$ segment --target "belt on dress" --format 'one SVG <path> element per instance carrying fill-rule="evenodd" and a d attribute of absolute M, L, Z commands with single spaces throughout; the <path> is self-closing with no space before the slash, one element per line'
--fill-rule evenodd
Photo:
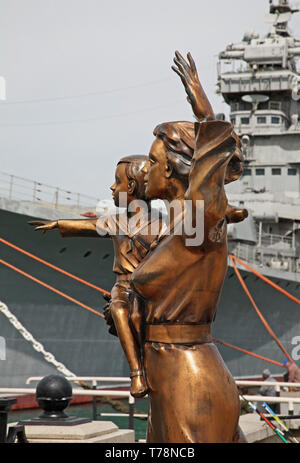
<path fill-rule="evenodd" d="M 183 325 L 177 324 L 162 324 L 150 325 L 149 323 L 146 327 L 146 335 L 145 340 L 149 342 L 174 343 L 203 343 L 212 342 L 212 339 L 210 329 L 210 324 L 187 324 Z"/>

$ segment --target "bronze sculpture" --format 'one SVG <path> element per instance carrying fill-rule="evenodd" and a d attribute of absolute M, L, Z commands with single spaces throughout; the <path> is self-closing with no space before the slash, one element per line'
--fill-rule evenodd
<path fill-rule="evenodd" d="M 139 314 L 130 316 L 130 277 L 133 271 L 149 251 L 151 243 L 156 239 L 156 235 L 150 234 L 156 225 L 159 233 L 163 223 L 161 214 L 155 214 L 149 210 L 149 203 L 145 198 L 144 174 L 143 169 L 148 161 L 148 157 L 140 155 L 124 157 L 118 162 L 115 175 L 115 181 L 111 188 L 114 201 L 116 206 L 120 206 L 120 194 L 125 195 L 127 210 L 123 213 L 95 219 L 75 220 L 37 221 L 28 222 L 37 230 L 46 231 L 58 228 L 63 237 L 107 237 L 112 238 L 114 247 L 115 257 L 113 270 L 116 275 L 116 282 L 111 291 L 111 296 L 106 313 L 106 319 L 110 327 L 110 333 L 118 335 L 130 367 L 131 385 L 131 394 L 135 397 L 141 397 L 147 393 L 147 387 L 143 375 L 140 338 L 141 322 Z M 132 213 L 128 210 L 138 200 L 144 201 L 137 203 L 137 207 L 132 207 Z M 134 219 L 137 214 L 139 219 L 130 222 L 130 218 Z"/>
<path fill-rule="evenodd" d="M 135 292 L 134 311 L 144 313 L 145 323 L 144 358 L 144 369 L 149 390 L 150 404 L 147 434 L 147 442 L 177 442 L 181 443 L 204 442 L 235 442 L 243 440 L 238 424 L 240 409 L 238 392 L 234 381 L 211 338 L 210 327 L 215 318 L 219 298 L 227 269 L 227 258 L 226 213 L 235 221 L 243 220 L 247 211 L 236 211 L 227 204 L 224 184 L 240 177 L 242 160 L 239 141 L 230 123 L 214 120 L 214 113 L 199 81 L 195 64 L 189 53 L 187 63 L 177 51 L 173 71 L 180 75 L 195 115 L 199 122 L 195 123 L 195 150 L 191 149 L 188 130 L 184 122 L 162 124 L 154 130 L 155 139 L 151 147 L 146 178 L 146 194 L 149 199 L 192 201 L 194 221 L 198 200 L 204 201 L 204 242 L 199 246 L 186 246 L 186 235 L 175 235 L 161 236 L 154 250 L 145 257 L 132 275 L 132 286 Z M 173 215 L 170 219 L 170 227 L 174 226 L 178 218 Z"/>
<path fill-rule="evenodd" d="M 199 81 L 195 65 L 189 54 L 187 63 L 177 51 L 174 70 L 181 78 L 198 123 L 181 121 L 161 124 L 154 129 L 155 140 L 152 145 L 149 157 L 133 161 L 132 157 L 123 158 L 117 167 L 115 184 L 112 188 L 118 206 L 118 193 L 126 191 L 130 202 L 135 199 L 145 199 L 145 186 L 147 200 L 156 199 L 184 202 L 190 200 L 193 205 L 193 225 L 197 227 L 197 201 L 204 201 L 204 242 L 197 246 L 186 245 L 186 234 L 174 234 L 175 227 L 184 217 L 170 209 L 168 233 L 158 217 L 160 234 L 134 234 L 118 220 L 116 233 L 110 234 L 112 219 L 44 222 L 33 222 L 37 229 L 44 230 L 58 228 L 63 236 L 110 236 L 114 238 L 116 283 L 112 291 L 110 307 L 119 338 L 131 369 L 131 394 L 136 397 L 144 396 L 149 389 L 150 405 L 147 435 L 147 442 L 231 442 L 244 441 L 238 426 L 239 400 L 235 383 L 211 339 L 210 326 L 214 319 L 227 267 L 226 223 L 242 221 L 247 215 L 247 211 L 234 208 L 228 205 L 223 185 L 240 178 L 243 163 L 240 142 L 229 123 L 214 120 L 214 113 Z M 154 218 L 147 213 L 144 218 L 146 228 Z M 136 166 L 135 175 L 128 173 Z M 131 179 L 137 182 L 130 186 Z"/>

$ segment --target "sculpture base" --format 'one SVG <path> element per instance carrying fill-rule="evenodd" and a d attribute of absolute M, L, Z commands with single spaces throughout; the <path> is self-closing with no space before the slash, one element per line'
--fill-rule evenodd
<path fill-rule="evenodd" d="M 74 416 L 69 416 L 62 418 L 51 418 L 42 416 L 36 418 L 25 420 L 20 421 L 19 420 L 18 425 L 35 425 L 58 426 L 69 426 L 80 425 L 82 424 L 91 422 L 93 420 L 86 418 L 81 418 Z"/>
<path fill-rule="evenodd" d="M 80 424 L 77 426 L 49 426 L 48 425 L 33 426 L 25 424 L 25 433 L 29 443 L 135 443 L 135 434 L 133 430 L 127 429 L 119 429 L 113 422 L 107 421 L 93 421 L 88 423 Z M 15 426 L 17 423 L 10 423 L 11 426 Z"/>

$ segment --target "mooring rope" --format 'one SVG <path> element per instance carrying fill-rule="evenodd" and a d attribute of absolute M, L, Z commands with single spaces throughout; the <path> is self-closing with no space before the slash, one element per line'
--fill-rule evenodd
<path fill-rule="evenodd" d="M 257 306 L 246 285 L 243 279 L 240 274 L 240 273 L 235 264 L 233 257 L 230 255 L 231 262 L 235 271 L 236 274 L 246 294 L 250 300 L 255 310 L 261 321 L 271 336 L 285 355 L 290 361 L 292 363 L 294 363 L 294 361 L 290 355 L 281 343 L 263 316 L 261 312 Z"/>
<path fill-rule="evenodd" d="M 69 300 L 74 303 L 91 312 L 103 318 L 104 318 L 104 315 L 98 312 L 97 310 L 90 307 L 74 298 L 46 283 L 29 274 L 7 262 L 2 259 L 0 259 L 0 263 L 19 273 L 24 276 L 41 285 L 52 291 Z"/>
<path fill-rule="evenodd" d="M 233 259 L 246 268 L 254 274 L 283 294 L 298 304 L 300 304 L 300 300 L 286 291 L 282 288 L 260 273 L 251 267 L 243 261 L 235 256 L 231 254 L 230 253 L 229 258 L 232 260 Z"/>
<path fill-rule="evenodd" d="M 233 255 L 228 255 L 231 261 L 234 269 L 244 289 L 254 306 L 262 322 L 290 361 L 294 363 L 288 353 L 283 347 L 275 335 L 260 312 L 249 292 L 235 265 L 233 260 L 235 260 L 259 277 L 296 302 L 300 304 L 300 300 L 290 294 L 261 274 Z M 47 266 L 59 272 L 104 294 L 110 295 L 110 293 L 96 285 L 95 285 L 64 270 L 13 244 L 2 238 L 0 238 L 0 242 Z M 7 262 L 0 258 L 0 263 L 10 268 L 37 283 L 56 293 L 83 308 L 103 318 L 105 318 L 103 314 L 72 297 L 61 291 L 53 287 Z M 250 352 L 245 349 L 241 348 L 217 339 L 214 339 L 215 342 L 257 358 L 259 358 L 267 362 L 282 366 L 284 367 L 285 365 L 261 355 Z"/>
<path fill-rule="evenodd" d="M 10 247 L 31 258 L 57 271 L 86 285 L 96 290 L 101 292 L 101 293 L 109 295 L 110 293 L 107 291 L 95 285 L 64 270 L 54 265 L 23 249 L 7 241 L 2 238 L 0 238 L 0 242 Z"/>
<path fill-rule="evenodd" d="M 277 365 L 281 367 L 285 367 L 285 364 L 260 355 L 258 354 L 253 353 L 244 349 L 233 345 L 223 341 L 219 340 L 215 338 L 212 338 L 213 342 L 215 342 L 225 346 L 236 350 L 244 353 L 251 356 L 258 358 L 267 362 L 270 363 Z"/>

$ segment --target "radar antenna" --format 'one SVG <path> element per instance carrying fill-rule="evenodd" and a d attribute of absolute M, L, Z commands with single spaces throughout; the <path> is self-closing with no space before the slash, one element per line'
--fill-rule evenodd
<path fill-rule="evenodd" d="M 271 35 L 275 34 L 283 36 L 289 36 L 288 28 L 288 24 L 293 14 L 299 11 L 299 9 L 293 9 L 290 5 L 288 0 L 278 0 L 278 4 L 273 4 L 273 0 L 269 0 L 270 8 L 269 13 L 266 17 L 265 21 L 272 24 L 273 28 Z"/>
<path fill-rule="evenodd" d="M 249 94 L 251 95 L 246 95 L 242 96 L 242 100 L 245 102 L 253 104 L 252 105 L 252 109 L 250 115 L 250 117 L 256 112 L 260 103 L 266 102 L 269 100 L 269 96 L 260 94 Z"/>

